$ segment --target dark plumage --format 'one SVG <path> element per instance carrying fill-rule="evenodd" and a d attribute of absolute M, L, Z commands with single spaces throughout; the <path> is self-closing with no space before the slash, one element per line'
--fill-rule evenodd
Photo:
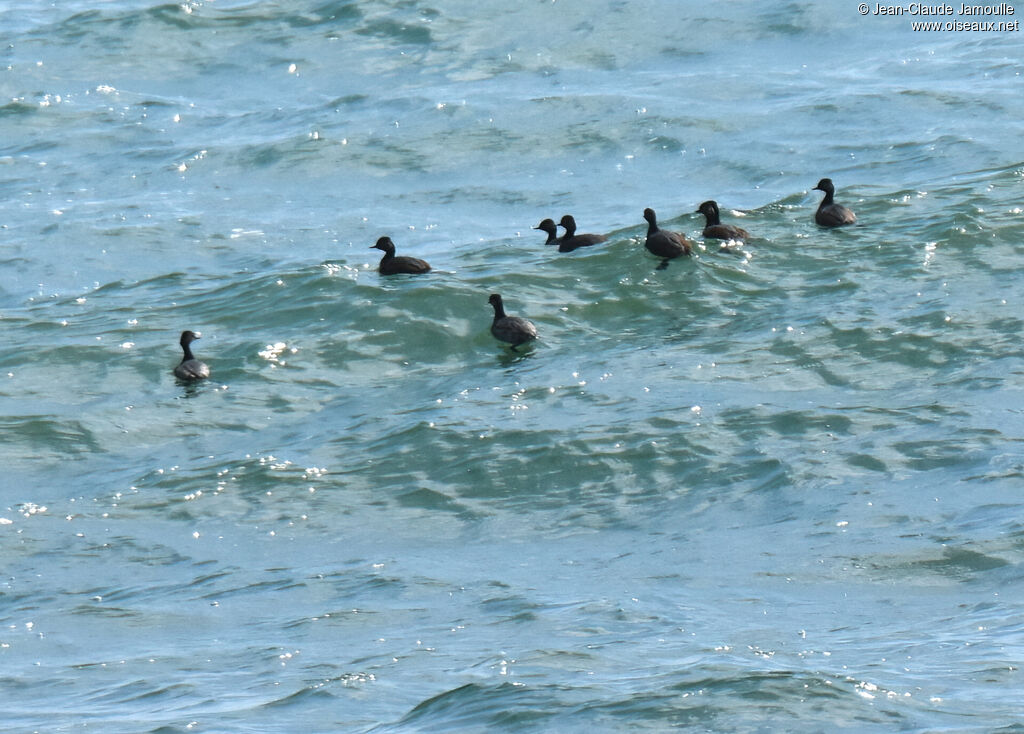
<path fill-rule="evenodd" d="M 834 227 L 856 223 L 856 215 L 847 207 L 834 203 L 833 199 L 835 190 L 832 180 L 828 178 L 822 178 L 813 189 L 823 191 L 825 195 L 816 211 L 815 220 L 817 224 L 827 227 Z"/>
<path fill-rule="evenodd" d="M 379 238 L 371 248 L 384 251 L 384 255 L 381 260 L 378 269 L 381 274 L 388 275 L 404 273 L 409 274 L 419 274 L 428 272 L 432 269 L 427 262 L 417 258 L 402 256 L 395 256 L 395 245 L 389 237 L 385 236 Z"/>
<path fill-rule="evenodd" d="M 544 244 L 549 245 L 559 244 L 559 241 L 557 237 L 557 226 L 553 220 L 547 217 L 546 219 L 542 220 L 538 226 L 534 227 L 534 229 L 546 232 L 548 236 Z"/>
<path fill-rule="evenodd" d="M 607 240 L 606 236 L 598 234 L 575 234 L 576 228 L 576 223 L 573 216 L 564 214 L 559 223 L 566 231 L 562 238 L 558 240 L 559 248 L 559 252 L 570 252 L 580 247 L 590 246 Z"/>
<path fill-rule="evenodd" d="M 492 294 L 489 298 L 489 303 L 494 307 L 494 319 L 491 326 L 491 334 L 499 340 L 511 344 L 513 351 L 519 345 L 536 339 L 538 335 L 536 327 L 529 321 L 520 317 L 506 315 L 500 294 Z"/>
<path fill-rule="evenodd" d="M 656 219 L 656 215 L 653 209 L 648 208 L 644 209 L 644 218 L 649 224 L 645 245 L 651 253 L 664 259 L 657 269 L 667 268 L 668 260 L 685 255 L 690 255 L 692 251 L 692 244 L 682 235 L 675 232 L 659 229 Z"/>
<path fill-rule="evenodd" d="M 174 369 L 174 375 L 181 380 L 195 380 L 207 378 L 210 374 L 209 366 L 195 358 L 191 350 L 190 344 L 201 337 L 201 333 L 187 330 L 182 332 L 180 339 L 180 345 L 183 351 L 183 359 Z"/>
<path fill-rule="evenodd" d="M 738 240 L 743 241 L 750 238 L 749 232 L 737 226 L 721 224 L 718 205 L 715 201 L 710 200 L 702 203 L 697 211 L 705 215 L 706 225 L 702 233 L 705 238 L 725 240 Z"/>

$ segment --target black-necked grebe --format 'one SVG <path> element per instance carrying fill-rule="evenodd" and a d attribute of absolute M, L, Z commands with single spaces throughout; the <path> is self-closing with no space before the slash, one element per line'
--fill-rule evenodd
<path fill-rule="evenodd" d="M 562 238 L 557 241 L 559 246 L 559 252 L 570 252 L 581 247 L 589 246 L 603 242 L 607 240 L 606 236 L 598 234 L 576 234 L 576 223 L 573 216 L 567 214 L 562 217 L 559 223 L 566 231 Z"/>
<path fill-rule="evenodd" d="M 657 269 L 664 269 L 668 264 L 669 260 L 685 255 L 690 255 L 692 251 L 692 245 L 682 234 L 675 232 L 660 229 L 657 224 L 656 215 L 653 209 L 647 207 L 644 211 L 644 218 L 649 224 L 645 245 L 651 253 L 664 259 Z"/>
<path fill-rule="evenodd" d="M 207 378 L 210 374 L 209 366 L 195 358 L 191 350 L 191 343 L 201 337 L 200 333 L 185 329 L 180 336 L 180 345 L 183 351 L 182 361 L 175 367 L 173 372 L 176 377 L 182 380 L 195 380 Z"/>
<path fill-rule="evenodd" d="M 428 272 L 432 269 L 427 262 L 417 258 L 402 256 L 395 256 L 395 245 L 389 237 L 385 236 L 379 238 L 371 248 L 382 250 L 384 254 L 378 268 L 379 272 L 384 275 L 401 274 L 419 274 Z"/>
<path fill-rule="evenodd" d="M 494 307 L 494 319 L 491 326 L 491 332 L 494 337 L 501 341 L 511 344 L 513 349 L 519 345 L 536 339 L 538 335 L 536 327 L 529 321 L 520 317 L 506 315 L 500 294 L 492 294 L 489 298 L 489 303 Z"/>
<path fill-rule="evenodd" d="M 719 208 L 715 201 L 710 200 L 702 203 L 697 211 L 705 216 L 706 224 L 702 233 L 705 238 L 725 240 L 735 240 L 744 241 L 750 238 L 749 232 L 737 226 L 721 224 Z"/>
<path fill-rule="evenodd" d="M 815 218 L 816 223 L 825 227 L 836 227 L 856 223 L 856 215 L 847 207 L 834 203 L 834 186 L 832 180 L 828 178 L 822 178 L 813 189 L 823 191 L 825 195 L 816 211 Z"/>
<path fill-rule="evenodd" d="M 543 231 L 548 235 L 544 245 L 553 245 L 560 244 L 557 235 L 557 226 L 552 218 L 545 218 L 533 229 Z"/>

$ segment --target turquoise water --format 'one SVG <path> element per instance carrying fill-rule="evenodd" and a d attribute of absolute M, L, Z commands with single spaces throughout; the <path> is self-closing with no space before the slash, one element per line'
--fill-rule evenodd
<path fill-rule="evenodd" d="M 658 731 L 989 731 L 1020 726 L 1024 619 L 1024 451 L 1022 42 L 1020 33 L 912 33 L 909 19 L 859 15 L 855 3 L 534 2 L 486 9 L 469 2 L 9 2 L 1 8 L 0 123 L 0 429 L 0 729 L 13 732 Z M 645 206 L 700 243 L 695 257 L 660 270 L 643 248 Z M 541 330 L 537 345 L 515 354 L 490 337 L 490 292 Z M 712 198 L 756 239 L 730 252 L 700 240 L 699 202 Z M 567 213 L 608 243 L 559 256 L 532 226 Z M 382 234 L 435 268 L 425 277 L 379 277 L 372 243 Z M 187 328 L 204 332 L 194 349 L 214 375 L 199 386 L 174 382 L 178 334 Z M 860 225 L 830 232 L 812 224 L 824 175 Z"/>

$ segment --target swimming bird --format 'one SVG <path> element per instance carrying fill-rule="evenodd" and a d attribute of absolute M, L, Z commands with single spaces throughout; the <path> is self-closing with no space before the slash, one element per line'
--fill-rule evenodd
<path fill-rule="evenodd" d="M 570 252 L 580 247 L 590 246 L 607 240 L 606 236 L 598 234 L 575 234 L 576 228 L 576 223 L 574 217 L 567 214 L 562 217 L 559 223 L 566 231 L 562 238 L 558 240 L 559 246 L 559 252 Z"/>
<path fill-rule="evenodd" d="M 181 333 L 180 342 L 183 352 L 183 359 L 173 370 L 174 375 L 179 379 L 188 381 L 208 378 L 210 374 L 209 366 L 195 358 L 191 350 L 191 343 L 201 337 L 200 332 L 194 332 L 190 330 L 186 330 Z"/>
<path fill-rule="evenodd" d="M 750 235 L 746 230 L 734 225 L 724 225 L 720 223 L 720 215 L 717 203 L 713 199 L 702 203 L 697 211 L 705 216 L 706 224 L 702 234 L 706 238 L 725 240 L 738 240 L 743 241 L 749 239 Z"/>
<path fill-rule="evenodd" d="M 817 224 L 827 227 L 835 227 L 855 223 L 857 216 L 847 207 L 834 203 L 833 199 L 835 190 L 832 180 L 828 178 L 822 178 L 813 189 L 823 191 L 825 195 L 816 211 L 815 220 Z"/>
<path fill-rule="evenodd" d="M 502 297 L 498 294 L 491 294 L 488 301 L 494 307 L 494 319 L 491 326 L 491 334 L 499 340 L 511 344 L 513 352 L 518 345 L 537 339 L 538 334 L 536 327 L 529 321 L 520 317 L 506 315 L 503 304 Z"/>
<path fill-rule="evenodd" d="M 378 270 L 383 275 L 388 275 L 404 273 L 409 274 L 419 274 L 428 272 L 432 269 L 427 262 L 417 258 L 402 256 L 395 256 L 395 245 L 389 237 L 385 236 L 379 238 L 375 244 L 369 248 L 383 250 L 384 254 L 379 264 Z"/>
<path fill-rule="evenodd" d="M 692 244 L 680 233 L 659 229 L 654 210 L 647 207 L 644 211 L 644 218 L 649 224 L 645 247 L 653 254 L 664 259 L 657 269 L 665 269 L 668 265 L 668 261 L 683 255 L 690 255 L 692 251 Z"/>
<path fill-rule="evenodd" d="M 542 220 L 538 226 L 534 227 L 534 229 L 546 232 L 548 236 L 544 244 L 547 245 L 552 245 L 560 243 L 557 236 L 557 226 L 553 220 L 547 217 L 546 219 Z"/>

